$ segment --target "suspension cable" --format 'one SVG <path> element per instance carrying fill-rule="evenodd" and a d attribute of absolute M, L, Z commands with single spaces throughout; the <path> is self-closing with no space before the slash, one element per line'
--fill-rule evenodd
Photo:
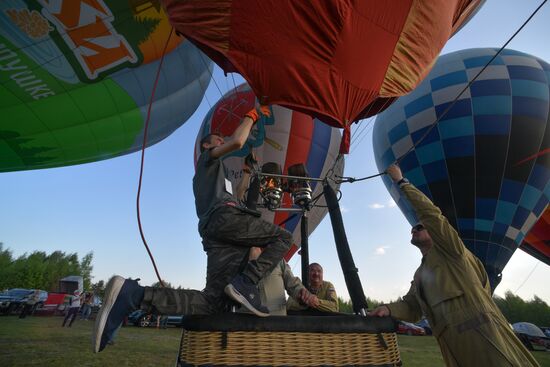
<path fill-rule="evenodd" d="M 141 152 L 140 172 L 136 202 L 137 214 L 137 218 L 140 235 L 143 243 L 152 263 L 155 272 L 161 286 L 165 287 L 164 283 L 159 273 L 156 263 L 145 238 L 141 222 L 140 205 L 140 198 L 144 168 L 145 150 L 147 142 L 147 135 L 151 114 L 151 110 L 155 94 L 159 79 L 162 66 L 168 45 L 173 33 L 174 28 L 171 28 L 168 38 L 167 38 L 157 70 L 149 103 L 145 123 L 143 141 Z"/>

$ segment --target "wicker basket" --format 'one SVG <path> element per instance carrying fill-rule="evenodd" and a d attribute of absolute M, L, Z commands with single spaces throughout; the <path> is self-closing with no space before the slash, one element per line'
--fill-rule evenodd
<path fill-rule="evenodd" d="M 180 348 L 179 367 L 198 366 L 367 366 L 397 366 L 401 364 L 395 331 L 395 322 L 389 318 L 368 318 L 357 316 L 296 316 L 260 318 L 239 314 L 226 314 L 206 317 L 191 316 L 184 321 L 184 328 Z"/>

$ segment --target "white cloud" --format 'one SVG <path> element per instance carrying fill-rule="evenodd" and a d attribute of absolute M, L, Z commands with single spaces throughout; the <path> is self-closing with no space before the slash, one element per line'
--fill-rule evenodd
<path fill-rule="evenodd" d="M 386 207 L 383 204 L 375 203 L 369 205 L 369 208 L 374 209 L 380 209 Z"/>
<path fill-rule="evenodd" d="M 388 202 L 388 204 L 387 204 L 389 208 L 393 208 L 397 206 L 396 202 L 392 199 L 391 198 Z"/>
<path fill-rule="evenodd" d="M 349 208 L 342 205 L 341 204 L 340 209 L 341 213 L 346 213 L 350 212 L 350 209 Z"/>
<path fill-rule="evenodd" d="M 377 248 L 376 248 L 374 252 L 375 254 L 381 256 L 386 254 L 386 249 L 390 248 L 388 247 L 390 246 L 381 246 Z"/>

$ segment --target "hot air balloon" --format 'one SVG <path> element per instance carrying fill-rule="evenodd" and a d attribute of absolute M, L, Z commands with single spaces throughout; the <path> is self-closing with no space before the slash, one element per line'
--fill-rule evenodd
<path fill-rule="evenodd" d="M 550 205 L 543 213 L 539 219 L 527 234 L 524 239 L 520 247 L 522 250 L 550 266 Z"/>
<path fill-rule="evenodd" d="M 503 268 L 547 206 L 550 198 L 550 91 L 550 65 L 539 58 L 506 48 L 466 91 L 423 141 L 418 142 L 434 122 L 498 50 L 490 47 L 460 51 L 441 56 L 427 78 L 410 94 L 401 98 L 376 119 L 373 135 L 373 145 L 378 167 L 381 171 L 397 159 L 402 159 L 400 164 L 405 176 L 434 201 L 458 232 L 466 245 L 483 263 L 489 275 L 493 291 L 499 281 Z M 383 182 L 411 224 L 416 222 L 413 211 L 387 176 Z M 419 144 L 410 154 L 404 155 L 415 143 Z"/>
<path fill-rule="evenodd" d="M 344 158 L 338 159 L 338 149 L 341 138 L 339 131 L 311 118 L 310 116 L 275 105 L 272 109 L 272 118 L 262 117 L 253 129 L 245 146 L 240 150 L 224 158 L 224 165 L 228 171 L 227 175 L 235 187 L 241 179 L 244 158 L 253 151 L 260 163 L 275 162 L 281 165 L 282 171 L 286 173 L 289 166 L 299 163 L 305 163 L 308 172 L 311 177 L 332 177 L 343 174 Z M 242 84 L 224 95 L 211 109 L 204 120 L 198 134 L 195 149 L 195 163 L 200 153 L 200 140 L 207 135 L 215 132 L 224 136 L 229 136 L 239 124 L 244 114 L 254 107 L 256 99 L 254 93 L 248 85 Z M 287 260 L 294 254 L 301 242 L 301 235 L 299 222 L 301 214 L 289 218 L 289 212 L 276 212 L 261 208 L 262 218 L 277 224 L 284 222 L 284 227 L 294 234 L 294 245 L 287 256 Z M 327 214 L 327 209 L 323 207 L 315 207 L 308 212 L 310 234 Z M 313 198 L 323 192 L 323 185 L 312 183 Z M 283 207 L 292 207 L 290 199 L 286 193 L 283 199 Z M 317 204 L 326 205 L 322 196 Z"/>
<path fill-rule="evenodd" d="M 0 172 L 55 167 L 90 162 L 126 154 L 140 149 L 143 141 L 143 129 L 155 76 L 165 44 L 167 48 L 160 78 L 151 111 L 151 122 L 148 137 L 148 146 L 165 138 L 187 120 L 198 106 L 211 77 L 212 63 L 189 42 L 174 35 L 166 45 L 171 27 L 160 5 L 154 7 L 145 1 L 86 0 L 70 1 L 37 1 L 7 0 L 0 3 Z"/>
<path fill-rule="evenodd" d="M 239 72 L 265 104 L 277 104 L 312 115 L 333 126 L 345 128 L 343 151 L 347 151 L 349 144 L 349 130 L 351 122 L 378 113 L 395 98 L 411 91 L 429 71 L 435 59 L 446 42 L 479 8 L 484 0 L 388 1 L 342 0 L 337 1 L 223 0 L 206 1 L 184 0 L 162 0 L 172 23 L 177 31 L 190 39 L 226 72 Z"/>

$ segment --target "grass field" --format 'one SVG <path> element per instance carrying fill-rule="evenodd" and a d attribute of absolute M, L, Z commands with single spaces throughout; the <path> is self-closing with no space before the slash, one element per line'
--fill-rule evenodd
<path fill-rule="evenodd" d="M 174 366 L 181 332 L 177 327 L 159 330 L 152 328 L 125 327 L 120 330 L 115 345 L 109 347 L 101 353 L 95 355 L 91 350 L 91 336 L 93 321 L 76 321 L 71 328 L 61 328 L 62 317 L 29 317 L 21 321 L 15 316 L 2 316 L 0 320 L 0 367 L 39 366 L 73 367 L 80 366 L 111 366 L 115 367 L 148 366 Z M 435 338 L 431 337 L 399 336 L 399 344 L 404 367 L 411 367 L 431 367 L 444 366 Z M 550 352 L 533 352 L 541 366 L 550 367 Z"/>

